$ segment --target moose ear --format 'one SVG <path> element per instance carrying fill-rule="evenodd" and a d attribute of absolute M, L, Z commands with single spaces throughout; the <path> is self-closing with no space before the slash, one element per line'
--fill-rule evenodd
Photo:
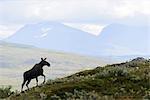
<path fill-rule="evenodd" d="M 48 58 L 43 59 L 46 60 Z"/>
<path fill-rule="evenodd" d="M 43 58 L 40 59 L 43 61 Z"/>

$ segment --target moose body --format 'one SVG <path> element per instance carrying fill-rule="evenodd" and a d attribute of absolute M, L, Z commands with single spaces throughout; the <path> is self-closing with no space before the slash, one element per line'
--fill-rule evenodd
<path fill-rule="evenodd" d="M 46 66 L 50 66 L 50 64 L 46 61 L 46 57 L 45 59 L 41 58 L 41 62 L 37 64 L 35 64 L 33 68 L 25 72 L 24 71 L 23 77 L 23 81 L 21 91 L 23 90 L 23 87 L 26 82 L 27 89 L 28 88 L 29 89 L 28 85 L 32 79 L 36 78 L 37 85 L 38 87 L 38 76 L 43 76 L 44 78 L 43 84 L 44 82 L 45 84 L 45 75 L 43 73 L 43 66 L 48 65 Z"/>

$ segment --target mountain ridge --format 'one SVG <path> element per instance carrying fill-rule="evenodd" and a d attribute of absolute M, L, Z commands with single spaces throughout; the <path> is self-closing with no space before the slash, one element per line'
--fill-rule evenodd
<path fill-rule="evenodd" d="M 128 54 L 132 55 L 141 54 L 145 55 L 149 54 L 148 47 L 149 49 L 148 38 L 148 34 L 147 27 L 138 27 L 130 26 L 119 24 L 113 23 L 115 24 L 111 24 L 104 28 L 99 36 L 95 36 L 83 31 L 65 25 L 58 22 L 40 22 L 42 23 L 32 24 L 25 26 L 18 31 L 13 36 L 6 39 L 5 40 L 5 41 L 19 43 L 25 44 L 29 44 L 42 48 L 57 50 L 62 50 L 62 51 L 78 53 L 82 54 L 98 56 L 101 55 L 126 55 Z"/>

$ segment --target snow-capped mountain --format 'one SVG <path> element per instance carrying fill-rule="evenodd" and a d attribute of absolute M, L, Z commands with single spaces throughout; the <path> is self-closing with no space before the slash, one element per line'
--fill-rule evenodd
<path fill-rule="evenodd" d="M 43 23 L 34 24 L 30 24 L 26 25 L 15 33 L 15 34 L 7 39 L 6 40 L 10 42 L 25 44 L 28 44 L 36 46 L 41 48 L 45 48 L 57 50 L 60 50 L 68 52 L 72 52 L 83 53 L 85 54 L 91 51 L 95 51 L 93 50 L 97 48 L 93 48 L 95 41 L 95 36 L 92 35 L 86 32 L 73 28 L 57 22 L 41 22 Z"/>
<path fill-rule="evenodd" d="M 149 45 L 148 42 L 148 27 L 144 26 L 145 27 L 140 27 L 128 26 L 120 24 L 113 24 L 109 25 L 102 30 L 101 35 L 97 36 L 92 35 L 86 32 L 71 27 L 57 22 L 42 22 L 40 23 L 34 24 L 30 24 L 26 25 L 15 33 L 14 35 L 6 39 L 6 41 L 11 42 L 25 44 L 33 45 L 42 48 L 57 50 L 59 50 L 69 52 L 79 53 L 88 55 L 92 55 L 96 56 L 101 55 L 137 55 L 141 54 L 143 55 L 147 54 Z"/>

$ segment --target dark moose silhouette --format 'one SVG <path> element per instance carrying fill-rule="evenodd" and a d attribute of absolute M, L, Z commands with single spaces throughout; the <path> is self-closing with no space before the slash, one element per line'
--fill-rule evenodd
<path fill-rule="evenodd" d="M 29 91 L 28 83 L 29 84 L 31 80 L 32 79 L 36 78 L 37 85 L 38 87 L 38 76 L 43 76 L 44 78 L 43 84 L 44 82 L 45 84 L 45 75 L 43 73 L 43 66 L 48 65 L 46 66 L 50 66 L 50 62 L 49 64 L 46 60 L 46 57 L 44 60 L 42 57 L 40 63 L 36 64 L 35 64 L 33 68 L 25 72 L 24 71 L 23 78 L 24 78 L 23 81 L 21 91 L 23 90 L 23 87 L 25 83 L 27 84 L 26 85 Z M 27 81 L 27 83 L 25 82 Z"/>

